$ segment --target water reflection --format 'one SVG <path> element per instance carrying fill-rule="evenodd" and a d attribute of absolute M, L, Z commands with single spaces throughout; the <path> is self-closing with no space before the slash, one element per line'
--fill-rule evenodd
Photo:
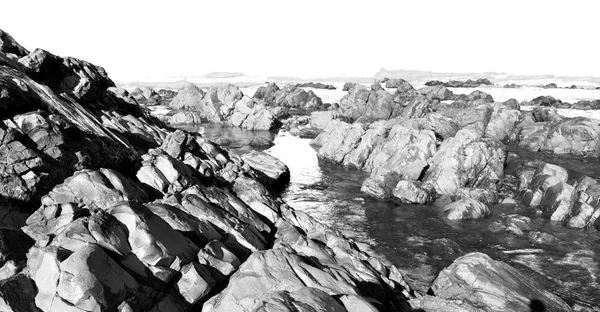
<path fill-rule="evenodd" d="M 382 259 L 399 267 L 410 284 L 420 292 L 425 292 L 440 271 L 458 257 L 473 251 L 485 252 L 493 258 L 511 263 L 528 276 L 532 276 L 540 283 L 566 299 L 600 305 L 600 292 L 597 281 L 600 246 L 598 233 L 594 231 L 580 231 L 537 217 L 529 210 L 516 206 L 498 205 L 491 207 L 493 213 L 490 218 L 476 221 L 451 221 L 444 218 L 439 208 L 434 206 L 410 205 L 377 201 L 363 195 L 359 190 L 366 173 L 319 161 L 313 148 L 308 144 L 311 140 L 298 138 L 282 132 L 275 140 L 276 145 L 266 152 L 280 159 L 290 167 L 291 183 L 282 196 L 290 205 L 307 213 L 355 240 L 363 250 L 374 253 Z M 530 216 L 535 230 L 552 234 L 559 239 L 559 243 L 548 246 L 533 245 L 525 236 L 518 237 L 507 233 L 495 233 L 489 230 L 490 225 L 502 214 L 513 213 Z"/>
<path fill-rule="evenodd" d="M 275 140 L 275 145 L 266 151 L 287 164 L 291 173 L 291 184 L 282 194 L 283 199 L 295 208 L 306 212 L 325 224 L 354 239 L 360 248 L 399 268 L 410 285 L 423 294 L 440 271 L 462 255 L 474 251 L 481 251 L 498 260 L 506 261 L 522 272 L 569 302 L 587 303 L 600 307 L 600 287 L 598 280 L 600 257 L 600 234 L 594 230 L 576 230 L 538 217 L 526 208 L 498 205 L 491 207 L 492 213 L 491 218 L 475 221 L 450 221 L 444 218 L 439 209 L 434 206 L 410 205 L 377 201 L 363 195 L 359 190 L 366 174 L 360 171 L 347 169 L 318 160 L 315 150 L 309 145 L 310 140 L 292 136 L 285 132 L 253 131 L 216 125 L 206 125 L 200 130 L 210 140 L 225 137 L 232 141 L 230 148 L 241 154 L 251 149 L 247 145 L 256 135 Z M 496 233 L 489 230 L 490 225 L 502 214 L 514 213 L 531 217 L 533 230 L 552 234 L 559 241 L 550 245 L 532 244 L 526 236 L 515 236 L 506 232 Z M 591 164 L 572 157 L 568 168 L 571 176 L 583 173 L 592 174 Z"/>

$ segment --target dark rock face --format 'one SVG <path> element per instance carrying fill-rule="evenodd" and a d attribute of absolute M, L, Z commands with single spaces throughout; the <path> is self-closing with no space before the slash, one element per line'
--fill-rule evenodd
<path fill-rule="evenodd" d="M 306 83 L 299 83 L 295 85 L 296 87 L 301 88 L 313 88 L 318 89 L 335 90 L 336 88 L 332 85 L 324 84 L 319 82 L 317 83 L 313 82 L 310 82 Z"/>
<path fill-rule="evenodd" d="M 457 88 L 473 88 L 477 87 L 481 85 L 494 85 L 486 78 L 480 78 L 482 79 L 473 80 L 469 79 L 466 81 L 458 81 L 454 80 L 446 82 L 436 81 L 430 81 L 425 83 L 426 86 L 444 86 L 450 88 L 450 87 Z"/>

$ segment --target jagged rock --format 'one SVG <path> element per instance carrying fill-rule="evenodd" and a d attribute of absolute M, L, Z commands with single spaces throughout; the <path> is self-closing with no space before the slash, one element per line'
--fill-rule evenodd
<path fill-rule="evenodd" d="M 399 199 L 402 203 L 419 204 L 428 204 L 434 201 L 435 195 L 431 190 L 424 189 L 421 182 L 417 181 L 399 181 L 393 190 L 393 196 Z"/>
<path fill-rule="evenodd" d="M 101 210 L 95 210 L 89 219 L 88 224 L 89 232 L 96 241 L 98 245 L 124 258 L 132 251 L 128 241 L 128 235 L 124 226 L 113 216 Z"/>
<path fill-rule="evenodd" d="M 259 179 L 263 184 L 275 187 L 280 187 L 288 183 L 290 178 L 290 172 L 288 167 L 278 159 L 266 153 L 253 151 L 253 152 L 243 156 L 244 161 L 257 173 Z"/>
<path fill-rule="evenodd" d="M 456 198 L 461 199 L 465 199 L 469 198 L 474 199 L 483 203 L 487 205 L 494 204 L 498 203 L 499 200 L 497 191 L 492 189 L 488 189 L 466 188 L 459 188 L 456 194 Z"/>
<path fill-rule="evenodd" d="M 181 110 L 194 110 L 200 103 L 205 94 L 206 93 L 192 83 L 185 83 L 183 87 L 179 90 L 177 94 L 172 100 L 169 105 L 171 108 Z"/>
<path fill-rule="evenodd" d="M 364 169 L 372 173 L 363 183 L 361 187 L 361 191 L 378 198 L 383 198 L 390 197 L 398 182 L 402 180 L 416 181 L 421 177 L 424 171 L 428 166 L 427 160 L 436 153 L 435 134 L 429 130 L 413 130 L 400 125 L 396 125 L 390 129 L 388 136 L 384 142 L 373 149 L 369 157 L 365 162 Z"/>
<path fill-rule="evenodd" d="M 564 116 L 558 114 L 558 112 L 556 108 L 552 107 L 534 107 L 532 111 L 533 115 L 534 118 L 536 122 L 559 122 L 563 120 Z"/>
<path fill-rule="evenodd" d="M 455 260 L 451 265 L 442 271 L 432 285 L 431 290 L 436 297 L 446 300 L 455 300 L 459 302 L 461 307 L 467 311 L 529 311 L 530 303 L 533 298 L 542 302 L 547 311 L 571 311 L 570 307 L 561 299 L 505 263 L 493 260 L 485 254 L 477 252 L 468 254 Z M 438 306 L 427 310 L 440 311 L 444 310 L 444 306 Z"/>
<path fill-rule="evenodd" d="M 42 49 L 36 49 L 26 56 L 22 57 L 19 61 L 23 66 L 28 76 L 40 83 L 47 85 L 58 94 L 64 92 L 73 96 L 77 99 L 87 102 L 92 102 L 101 99 L 106 93 L 107 88 L 114 87 L 114 83 L 109 79 L 107 73 L 103 68 L 75 58 L 67 57 L 63 58 L 52 54 Z"/>
<path fill-rule="evenodd" d="M 493 141 L 481 139 L 481 134 L 466 128 L 461 130 L 452 138 L 445 140 L 439 148 L 437 152 L 429 162 L 430 166 L 423 180 L 425 184 L 430 184 L 438 194 L 454 195 L 461 187 L 482 188 L 496 189 L 496 182 L 501 180 L 504 174 L 503 169 L 506 157 L 506 148 L 503 144 Z"/>
<path fill-rule="evenodd" d="M 134 293 L 140 285 L 115 262 L 102 251 L 102 249 L 95 245 L 89 245 L 77 250 L 66 259 L 60 263 L 60 276 L 56 292 L 56 298 L 53 300 L 62 301 L 68 304 L 73 305 L 88 311 L 101 310 L 107 310 L 115 307 L 122 301 Z"/>
<path fill-rule="evenodd" d="M 196 263 L 189 263 L 182 268 L 181 272 L 182 276 L 177 283 L 177 288 L 179 292 L 189 304 L 194 304 L 206 296 L 212 288 L 216 285 L 216 281 L 212 277 L 207 269 L 203 265 Z"/>
<path fill-rule="evenodd" d="M 40 311 L 35 304 L 36 287 L 34 282 L 24 274 L 20 274 L 10 278 L 0 281 L 0 311 L 15 312 L 27 311 L 36 312 Z"/>
<path fill-rule="evenodd" d="M 450 220 L 458 220 L 477 219 L 484 218 L 489 216 L 490 212 L 489 208 L 483 203 L 475 199 L 471 198 L 465 198 L 445 206 L 442 210 L 446 213 L 446 217 Z"/>
<path fill-rule="evenodd" d="M 348 310 L 343 306 L 333 297 L 321 290 L 309 287 L 304 287 L 294 291 L 274 291 L 266 293 L 251 309 L 251 311 L 261 312 L 274 311 L 293 311 L 304 312 L 321 311 L 344 312 Z"/>
<path fill-rule="evenodd" d="M 268 148 L 274 145 L 273 141 L 264 137 L 256 136 L 249 142 L 249 146 L 255 147 Z"/>
<path fill-rule="evenodd" d="M 414 89 L 411 84 L 406 81 L 406 80 L 397 78 L 399 79 L 390 79 L 385 82 L 385 87 L 388 88 L 396 88 L 401 92 L 405 92 L 409 90 L 413 90 Z"/>
<path fill-rule="evenodd" d="M 337 89 L 332 85 L 329 85 L 318 82 L 318 83 L 313 82 L 310 82 L 306 83 L 299 83 L 295 85 L 296 87 L 301 88 L 311 88 L 320 89 L 333 90 Z"/>
<path fill-rule="evenodd" d="M 518 137 L 517 125 L 522 121 L 522 116 L 519 110 L 500 107 L 496 106 L 488 123 L 485 132 L 485 136 L 494 140 L 501 141 L 516 141 Z"/>
<path fill-rule="evenodd" d="M 280 106 L 293 108 L 308 109 L 317 109 L 323 105 L 321 98 L 315 95 L 312 90 L 306 91 L 300 88 L 298 88 L 291 86 L 293 87 L 287 87 L 283 89 L 278 90 L 275 95 L 275 105 Z"/>
<path fill-rule="evenodd" d="M 445 86 L 441 85 L 437 85 L 435 86 L 427 86 L 422 88 L 418 90 L 419 93 L 427 97 L 427 99 L 432 100 L 446 101 L 451 99 L 453 95 L 453 92 L 446 88 Z"/>
<path fill-rule="evenodd" d="M 169 266 L 177 260 L 184 262 L 194 259 L 199 248 L 189 240 L 169 226 L 166 222 L 159 217 L 155 215 L 146 207 L 140 204 L 133 202 L 124 203 L 108 208 L 107 211 L 126 227 L 129 244 L 136 257 L 148 266 Z"/>
<path fill-rule="evenodd" d="M 318 157 L 332 160 L 337 163 L 341 163 L 346 155 L 356 147 L 365 131 L 362 126 L 358 124 L 349 124 L 341 121 L 333 120 L 327 126 L 320 135 L 310 143 L 314 145 L 320 145 L 321 147 L 318 152 Z"/>
<path fill-rule="evenodd" d="M 30 53 L 17 42 L 13 38 L 11 35 L 1 30 L 0 31 L 0 52 L 13 54 L 18 57 L 22 57 Z"/>
<path fill-rule="evenodd" d="M 253 98 L 260 100 L 264 100 L 267 103 L 273 103 L 275 99 L 275 95 L 280 89 L 273 81 L 266 86 L 262 86 L 258 88 L 253 96 Z"/>

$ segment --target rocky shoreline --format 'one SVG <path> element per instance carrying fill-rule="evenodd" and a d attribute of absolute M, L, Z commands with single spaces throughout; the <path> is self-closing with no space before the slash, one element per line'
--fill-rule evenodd
<path fill-rule="evenodd" d="M 5 32 L 0 31 L 0 181 L 1 228 L 0 233 L 0 310 L 7 311 L 265 311 L 489 311 L 528 310 L 532 304 L 540 303 L 549 311 L 568 311 L 569 304 L 509 266 L 479 252 L 465 255 L 439 274 L 427 294 L 419 294 L 407 284 L 399 270 L 360 250 L 354 242 L 272 195 L 290 177 L 285 165 L 262 152 L 241 157 L 197 134 L 173 129 L 141 108 L 135 94 L 120 92 L 102 68 L 75 58 L 57 56 L 40 49 L 29 52 Z M 524 148 L 571 154 L 589 153 L 597 156 L 597 125 L 586 119 L 562 119 L 547 111 L 521 112 L 513 102 L 497 103 L 487 94 L 454 95 L 441 85 L 418 91 L 401 79 L 389 83 L 398 90 L 393 95 L 375 87 L 370 90 L 356 87 L 314 125 L 325 129 L 315 140 L 322 158 L 372 172 L 364 189 L 371 195 L 425 203 L 439 199 L 439 195 L 459 198 L 449 209 L 448 217 L 471 218 L 485 214 L 477 205 L 513 197 L 498 194 L 498 185 L 507 180 L 502 169 L 510 157 L 503 142 L 519 142 Z M 190 85 L 173 97 L 169 105 L 196 114 L 191 120 L 207 120 L 255 129 L 272 129 L 284 108 L 316 109 L 325 104 L 314 93 L 294 87 L 280 88 L 273 84 L 258 90 L 252 99 L 230 86 L 216 86 L 205 92 Z M 573 185 L 560 167 L 539 163 L 523 163 L 516 199 L 540 209 L 547 218 L 589 227 L 597 213 L 596 182 L 585 178 Z M 157 102 L 159 93 L 147 92 L 143 99 Z"/>

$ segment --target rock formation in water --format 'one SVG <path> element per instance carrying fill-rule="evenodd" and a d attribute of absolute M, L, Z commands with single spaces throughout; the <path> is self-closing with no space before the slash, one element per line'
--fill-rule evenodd
<path fill-rule="evenodd" d="M 441 85 L 446 87 L 459 88 L 473 88 L 478 87 L 482 85 L 494 85 L 486 78 L 482 78 L 475 80 L 469 79 L 466 81 L 460 81 L 452 80 L 447 82 L 443 82 L 435 80 L 433 81 L 429 81 L 424 84 L 427 86 L 437 86 Z"/>
<path fill-rule="evenodd" d="M 448 196 L 457 201 L 471 199 L 479 202 L 462 202 L 453 204 L 444 209 L 449 219 L 461 219 L 485 217 L 489 214 L 487 198 L 496 198 L 492 204 L 498 201 L 498 188 L 503 182 L 507 151 L 505 143 L 509 143 L 531 151 L 540 151 L 563 154 L 598 156 L 600 152 L 600 121 L 588 118 L 566 118 L 558 114 L 554 107 L 536 107 L 530 112 L 520 111 L 520 104 L 513 99 L 497 104 L 490 95 L 480 91 L 475 91 L 468 95 L 456 95 L 440 84 L 415 90 L 403 83 L 403 91 L 397 90 L 393 95 L 383 90 L 351 89 L 340 101 L 340 109 L 333 111 L 313 113 L 311 123 L 324 131 L 311 143 L 319 147 L 318 156 L 345 166 L 367 171 L 371 175 L 364 181 L 361 191 L 380 199 L 394 198 L 405 203 L 425 204 L 430 203 L 440 196 Z M 570 203 L 568 212 L 555 220 L 563 221 L 572 216 Z M 540 97 L 533 102 L 557 101 L 550 97 Z M 586 218 L 583 224 L 590 227 L 592 223 Z"/>
<path fill-rule="evenodd" d="M 171 130 L 150 116 L 134 101 L 124 100 L 108 90 L 114 86 L 102 68 L 74 58 L 62 58 L 41 50 L 28 53 L 3 32 L 0 67 L 1 111 L 0 136 L 0 165 L 2 222 L 0 276 L 0 311 L 127 311 L 252 310 L 264 308 L 279 310 L 308 304 L 318 309 L 379 309 L 408 311 L 414 294 L 395 267 L 386 265 L 358 249 L 352 242 L 303 213 L 295 211 L 273 196 L 263 184 L 276 185 L 289 180 L 289 172 L 283 164 L 265 155 L 248 155 L 246 161 L 198 135 Z M 216 88 L 202 104 L 220 109 L 235 99 L 242 101 L 243 95 Z"/>
<path fill-rule="evenodd" d="M 521 308 L 523 294 L 534 295 L 549 307 L 569 307 L 504 264 L 478 254 L 462 257 L 440 275 L 432 287 L 433 295 L 420 296 L 411 289 L 395 266 L 386 264 L 359 249 L 355 243 L 302 212 L 296 211 L 271 194 L 271 187 L 286 183 L 290 171 L 274 158 L 260 153 L 248 155 L 243 159 L 199 135 L 171 129 L 149 115 L 134 99 L 118 92 L 102 68 L 78 59 L 56 56 L 40 49 L 29 53 L 5 33 L 0 31 L 0 167 L 0 207 L 2 214 L 0 236 L 0 310 L 5 311 L 339 311 L 408 311 L 422 307 L 437 310 L 483 308 L 493 312 L 500 308 Z M 499 109 L 454 121 L 438 113 L 416 118 L 412 124 L 395 125 L 384 122 L 372 131 L 373 141 L 383 144 L 368 166 L 388 161 L 395 151 L 388 146 L 404 146 L 402 153 L 416 165 L 436 151 L 439 138 L 463 138 L 438 150 L 459 148 L 495 158 L 503 146 L 480 137 L 482 116 L 490 123 Z M 197 111 L 203 118 L 223 118 L 231 102 L 250 101 L 231 87 L 211 89 L 200 99 L 190 96 L 176 100 L 174 105 L 194 109 L 196 104 L 209 109 Z M 352 136 L 340 147 L 350 153 L 354 137 L 368 131 L 357 124 L 345 127 Z M 462 184 L 488 188 L 497 177 L 487 176 Z M 477 165 L 464 160 L 455 171 L 446 168 L 443 174 L 454 174 Z M 471 280 L 485 277 L 486 283 L 466 287 L 462 279 Z M 498 290 L 516 286 L 510 296 L 494 297 Z M 418 176 L 408 168 L 389 175 Z M 473 169 L 493 176 L 495 168 L 491 167 Z M 426 147 L 424 156 L 409 146 Z M 195 96 L 204 92 L 188 87 Z M 495 267 L 493 273 L 481 267 Z M 468 177 L 479 177 L 469 170 Z M 399 134 L 410 134 L 408 140 Z"/>
<path fill-rule="evenodd" d="M 258 88 L 253 97 L 253 99 L 263 102 L 269 106 L 292 108 L 306 110 L 311 110 L 320 109 L 323 105 L 321 98 L 315 95 L 312 90 L 306 91 L 296 85 L 287 85 L 281 89 L 274 83 L 270 83 L 266 86 L 262 86 Z"/>
<path fill-rule="evenodd" d="M 172 124 L 199 124 L 204 121 L 214 123 L 220 123 L 255 130 L 267 130 L 278 128 L 280 124 L 280 118 L 285 115 L 285 111 L 280 108 L 270 108 L 244 95 L 238 87 L 229 84 L 210 86 L 206 92 L 191 83 L 186 83 L 168 105 L 176 111 L 167 121 Z"/>
<path fill-rule="evenodd" d="M 299 83 L 295 85 L 296 87 L 301 88 L 312 88 L 319 89 L 332 90 L 336 90 L 335 86 L 318 82 L 317 83 L 313 82 L 309 82 L 307 83 Z"/>

